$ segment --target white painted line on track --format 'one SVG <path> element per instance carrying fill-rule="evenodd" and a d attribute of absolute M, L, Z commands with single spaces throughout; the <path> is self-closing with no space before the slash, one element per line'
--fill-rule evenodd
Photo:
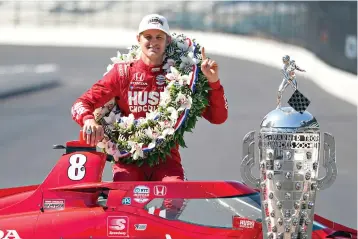
<path fill-rule="evenodd" d="M 9 65 L 0 65 L 0 75 L 12 75 L 28 73 L 40 74 L 53 72 L 57 72 L 59 68 L 60 67 L 56 64 L 47 63 L 45 64 L 29 64 Z"/>

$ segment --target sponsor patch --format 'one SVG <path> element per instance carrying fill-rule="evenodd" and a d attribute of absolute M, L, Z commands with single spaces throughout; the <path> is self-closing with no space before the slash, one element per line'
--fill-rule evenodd
<path fill-rule="evenodd" d="M 131 205 L 131 198 L 130 197 L 126 197 L 122 199 L 122 204 L 125 205 Z"/>
<path fill-rule="evenodd" d="M 239 225 L 240 228 L 254 228 L 255 222 L 253 221 L 241 219 Z"/>
<path fill-rule="evenodd" d="M 128 91 L 128 103 L 130 111 L 133 113 L 145 112 L 152 111 L 156 110 L 158 106 L 162 92 L 150 91 L 151 92 L 145 91 L 134 91 L 130 90 L 132 91 Z"/>
<path fill-rule="evenodd" d="M 128 237 L 129 235 L 129 218 L 126 216 L 109 216 L 107 219 L 107 236 L 110 237 Z"/>
<path fill-rule="evenodd" d="M 65 200 L 61 199 L 51 200 L 53 199 L 49 200 L 45 199 L 43 202 L 43 208 L 46 210 L 63 210 L 65 207 Z"/>
<path fill-rule="evenodd" d="M 83 103 L 81 102 L 77 102 L 72 108 L 71 110 L 72 116 L 76 118 L 76 119 L 80 119 L 79 118 L 83 113 L 87 111 L 83 105 Z"/>
<path fill-rule="evenodd" d="M 122 78 L 124 75 L 123 65 L 121 64 L 119 64 L 118 67 L 119 74 Z"/>
<path fill-rule="evenodd" d="M 145 82 L 139 81 L 138 81 L 131 82 L 131 85 L 137 85 L 145 86 L 149 85 Z"/>
<path fill-rule="evenodd" d="M 167 192 L 167 187 L 163 185 L 156 185 L 155 187 L 154 185 L 154 189 L 153 192 L 155 196 L 165 196 Z"/>
<path fill-rule="evenodd" d="M 163 22 L 160 18 L 156 17 L 154 17 L 148 20 L 148 24 L 159 24 L 163 26 Z"/>
<path fill-rule="evenodd" d="M 160 86 L 165 84 L 165 79 L 166 79 L 164 75 L 158 75 L 156 78 L 156 83 L 159 87 Z"/>
<path fill-rule="evenodd" d="M 144 74 L 142 73 L 135 73 L 134 76 L 133 81 L 138 82 L 143 82 L 144 80 Z"/>
<path fill-rule="evenodd" d="M 250 229 L 254 228 L 255 224 L 255 222 L 250 220 L 244 219 L 238 216 L 233 216 L 233 222 L 232 220 L 233 228 L 236 229 L 241 229 L 243 228 Z"/>
<path fill-rule="evenodd" d="M 134 202 L 135 201 L 139 203 L 144 203 L 148 201 L 149 201 L 149 195 L 150 191 L 149 187 L 140 185 L 141 186 L 136 186 L 133 191 Z"/>
<path fill-rule="evenodd" d="M 135 224 L 135 230 L 139 231 L 143 231 L 146 230 L 147 226 L 147 224 Z"/>

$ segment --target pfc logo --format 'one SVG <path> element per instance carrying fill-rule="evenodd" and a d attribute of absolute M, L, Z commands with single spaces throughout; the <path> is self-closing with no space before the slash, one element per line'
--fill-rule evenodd
<path fill-rule="evenodd" d="M 0 239 L 21 239 L 21 238 L 17 232 L 16 230 L 1 230 L 0 228 Z"/>
<path fill-rule="evenodd" d="M 126 197 L 122 199 L 122 204 L 125 205 L 131 205 L 131 198 L 130 197 Z"/>

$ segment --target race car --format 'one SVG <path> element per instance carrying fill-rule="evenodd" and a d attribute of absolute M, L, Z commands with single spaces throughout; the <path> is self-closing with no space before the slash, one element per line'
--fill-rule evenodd
<path fill-rule="evenodd" d="M 57 145 L 53 148 L 65 150 L 55 166 L 42 183 L 37 185 L 0 189 L 0 238 L 13 239 L 79 239 L 83 238 L 100 239 L 106 238 L 175 239 L 234 239 L 263 238 L 261 205 L 259 192 L 238 181 L 187 181 L 179 183 L 175 182 L 102 182 L 102 176 L 107 159 L 106 155 L 89 146 L 81 140 L 68 141 L 65 145 Z M 315 214 L 312 239 L 335 238 L 357 238 L 357 230 L 336 223 Z M 169 219 L 166 215 L 166 210 L 162 208 L 163 201 L 168 199 L 172 200 L 180 199 L 185 201 L 185 206 L 177 217 Z"/>

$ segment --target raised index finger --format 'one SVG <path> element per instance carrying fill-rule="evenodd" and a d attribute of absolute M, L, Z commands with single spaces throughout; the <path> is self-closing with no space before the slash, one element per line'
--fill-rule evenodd
<path fill-rule="evenodd" d="M 202 59 L 203 60 L 207 59 L 206 56 L 205 52 L 205 48 L 203 46 L 201 51 Z"/>

